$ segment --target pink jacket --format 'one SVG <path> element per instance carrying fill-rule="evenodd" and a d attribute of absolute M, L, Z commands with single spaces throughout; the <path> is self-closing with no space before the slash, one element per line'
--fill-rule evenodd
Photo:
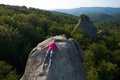
<path fill-rule="evenodd" d="M 48 46 L 48 50 L 55 50 L 55 42 L 50 42 Z"/>

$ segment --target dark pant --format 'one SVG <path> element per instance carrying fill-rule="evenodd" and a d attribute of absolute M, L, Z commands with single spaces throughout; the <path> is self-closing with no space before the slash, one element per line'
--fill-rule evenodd
<path fill-rule="evenodd" d="M 45 58 L 43 62 L 43 64 L 47 62 L 49 59 L 49 63 L 51 66 L 53 55 L 54 51 L 52 50 L 47 50 Z"/>

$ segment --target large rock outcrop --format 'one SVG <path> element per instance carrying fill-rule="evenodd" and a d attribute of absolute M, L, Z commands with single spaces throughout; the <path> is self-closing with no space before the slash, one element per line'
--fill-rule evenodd
<path fill-rule="evenodd" d="M 86 70 L 85 69 L 83 63 L 85 59 L 84 53 L 83 52 L 80 48 L 77 42 L 71 39 L 67 39 L 66 37 L 62 36 L 54 36 L 56 37 L 52 37 L 40 43 L 33 49 L 29 55 L 24 74 L 20 80 L 87 80 Z M 43 70 L 41 65 L 45 56 L 46 49 L 45 51 L 41 51 L 41 48 L 48 44 L 52 39 L 56 39 L 56 43 L 59 45 L 62 50 L 61 54 L 59 51 L 59 50 L 56 49 L 53 59 L 53 61 L 50 68 L 46 68 Z"/>
<path fill-rule="evenodd" d="M 95 41 L 96 37 L 96 29 L 94 25 L 90 20 L 88 16 L 84 15 L 82 15 L 81 14 L 80 19 L 76 26 L 75 25 L 75 29 L 72 31 L 75 32 L 80 29 L 82 30 L 85 35 L 90 37 L 94 39 Z"/>

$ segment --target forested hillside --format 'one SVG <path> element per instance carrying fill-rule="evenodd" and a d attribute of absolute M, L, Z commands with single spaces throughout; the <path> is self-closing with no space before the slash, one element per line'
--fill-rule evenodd
<path fill-rule="evenodd" d="M 56 11 L 70 14 L 78 16 L 82 14 L 93 14 L 98 13 L 96 14 L 100 13 L 112 15 L 113 14 L 120 13 L 120 8 L 118 7 L 119 8 L 107 7 L 80 7 L 80 8 L 66 9 L 57 9 L 53 10 Z"/>
<path fill-rule="evenodd" d="M 76 33 L 72 33 L 73 30 L 79 18 L 74 16 L 65 14 L 48 11 L 32 8 L 27 8 L 24 6 L 21 7 L 17 6 L 2 5 L 2 3 L 0 6 L 0 68 L 0 80 L 19 80 L 20 76 L 23 74 L 27 59 L 28 55 L 32 49 L 33 48 L 40 42 L 52 36 L 64 34 L 69 38 L 72 38 L 76 40 L 80 45 L 80 46 L 84 51 L 86 56 L 86 60 L 84 64 L 85 67 L 87 71 L 88 76 L 88 80 L 119 80 L 120 78 L 120 28 L 120 21 L 118 20 L 109 20 L 101 22 L 94 23 L 96 27 L 98 32 L 97 35 L 97 40 L 96 42 L 91 39 L 92 38 L 86 37 L 80 30 Z"/>
<path fill-rule="evenodd" d="M 80 7 L 80 8 L 66 9 L 57 9 L 52 11 L 55 11 L 64 13 L 71 14 L 77 16 L 82 15 L 80 14 L 85 14 L 89 16 L 90 17 L 92 21 L 97 22 L 109 20 L 117 20 L 115 19 L 120 20 L 120 8 L 105 7 Z"/>
<path fill-rule="evenodd" d="M 101 13 L 97 14 L 87 14 L 93 22 L 103 22 L 109 20 L 119 20 L 119 18 L 114 15 L 110 15 Z M 120 16 L 119 14 L 118 16 Z"/>

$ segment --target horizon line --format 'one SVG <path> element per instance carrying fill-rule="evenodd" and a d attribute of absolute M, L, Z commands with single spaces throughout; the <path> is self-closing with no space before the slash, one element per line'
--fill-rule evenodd
<path fill-rule="evenodd" d="M 83 6 L 70 8 L 60 8 L 48 9 L 44 9 L 37 7 L 28 6 L 24 5 L 17 5 L 5 4 L 1 4 L 0 2 L 0 5 L 9 6 L 16 6 L 21 7 L 32 8 L 45 10 L 49 10 L 62 9 L 71 9 L 84 8 L 90 8 L 95 7 L 93 8 L 97 7 L 95 8 L 101 8 L 99 7 L 104 8 L 120 8 L 120 7 L 110 6 L 106 7 L 108 6 Z"/>

